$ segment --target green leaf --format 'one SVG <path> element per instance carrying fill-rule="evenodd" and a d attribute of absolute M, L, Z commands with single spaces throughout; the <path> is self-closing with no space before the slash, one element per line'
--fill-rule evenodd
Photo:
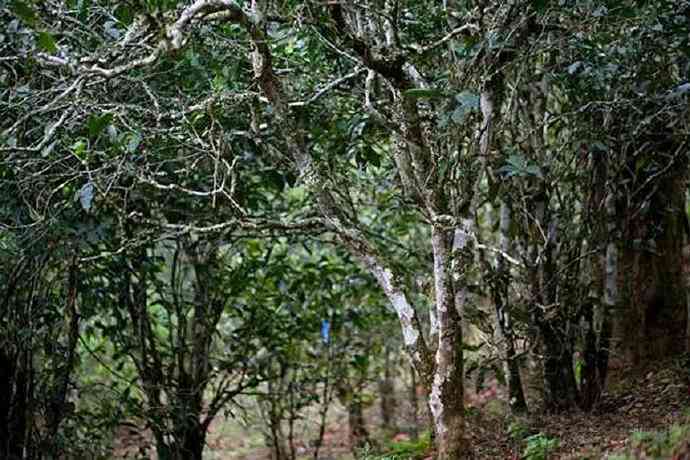
<path fill-rule="evenodd" d="M 369 145 L 365 145 L 363 149 L 359 152 L 362 160 L 367 163 L 377 167 L 381 166 L 381 159 L 379 154 Z"/>
<path fill-rule="evenodd" d="M 13 0 L 10 7 L 13 13 L 29 25 L 33 26 L 36 22 L 38 18 L 35 12 L 26 2 L 19 0 Z"/>
<path fill-rule="evenodd" d="M 548 2 L 548 0 L 532 0 L 531 2 L 533 7 L 537 13 L 543 13 L 546 9 Z"/>
<path fill-rule="evenodd" d="M 91 6 L 92 0 L 78 0 L 77 4 L 79 8 L 78 12 L 78 16 L 79 20 L 83 22 L 87 19 L 89 11 Z"/>
<path fill-rule="evenodd" d="M 133 22 L 134 18 L 134 14 L 129 6 L 125 5 L 120 5 L 115 8 L 114 15 L 118 20 L 125 25 L 129 25 Z"/>
<path fill-rule="evenodd" d="M 366 369 L 369 363 L 369 360 L 367 356 L 360 354 L 356 354 L 353 358 L 353 364 L 355 368 L 360 369 Z"/>
<path fill-rule="evenodd" d="M 277 170 L 272 168 L 268 168 L 265 172 L 265 177 L 267 181 L 267 185 L 274 190 L 279 192 L 283 190 L 285 186 L 285 180 L 283 175 Z"/>
<path fill-rule="evenodd" d="M 52 34 L 44 31 L 42 32 L 38 32 L 38 36 L 37 39 L 39 48 L 47 52 L 52 54 L 57 52 L 58 50 L 55 39 Z"/>
<path fill-rule="evenodd" d="M 72 146 L 72 150 L 74 155 L 79 159 L 83 161 L 87 158 L 86 157 L 87 143 L 83 140 L 77 140 Z"/>
<path fill-rule="evenodd" d="M 413 88 L 415 89 L 410 89 L 404 92 L 404 96 L 415 98 L 440 98 L 445 96 L 442 90 L 436 89 L 427 89 Z"/>
<path fill-rule="evenodd" d="M 87 126 L 89 138 L 94 139 L 109 125 L 113 117 L 111 113 L 107 113 L 99 116 L 97 115 L 92 115 L 87 122 Z"/>

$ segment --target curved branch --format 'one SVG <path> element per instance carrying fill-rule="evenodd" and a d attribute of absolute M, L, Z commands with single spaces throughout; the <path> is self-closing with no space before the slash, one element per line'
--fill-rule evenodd
<path fill-rule="evenodd" d="M 81 69 L 87 73 L 100 75 L 106 78 L 112 78 L 128 71 L 153 64 L 162 56 L 172 51 L 178 50 L 184 46 L 187 36 L 185 32 L 189 24 L 198 17 L 220 12 L 225 12 L 224 20 L 240 22 L 248 22 L 248 17 L 241 7 L 234 0 L 197 0 L 191 5 L 184 9 L 177 20 L 166 28 L 165 38 L 161 40 L 150 54 L 142 58 L 111 68 L 103 68 L 96 64 Z"/>

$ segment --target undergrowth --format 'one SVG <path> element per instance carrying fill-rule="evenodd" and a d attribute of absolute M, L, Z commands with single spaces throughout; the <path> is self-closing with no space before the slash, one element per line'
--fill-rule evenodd
<path fill-rule="evenodd" d="M 608 460 L 636 460 L 640 459 L 651 460 L 674 459 L 687 458 L 690 453 L 690 424 L 675 424 L 664 430 L 650 431 L 634 431 L 630 437 L 630 446 L 625 453 L 608 456 Z"/>
<path fill-rule="evenodd" d="M 420 460 L 426 457 L 431 446 L 430 436 L 430 432 L 425 432 L 416 440 L 410 440 L 388 441 L 377 453 L 369 447 L 364 448 L 358 457 L 364 460 Z"/>

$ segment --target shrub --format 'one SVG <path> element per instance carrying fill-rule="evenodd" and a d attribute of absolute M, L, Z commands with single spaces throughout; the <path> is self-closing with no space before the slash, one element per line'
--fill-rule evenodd
<path fill-rule="evenodd" d="M 542 433 L 539 433 L 534 435 L 528 436 L 525 440 L 526 446 L 522 454 L 523 460 L 547 460 L 549 452 L 551 452 L 558 448 L 559 444 L 559 439 L 551 438 Z"/>

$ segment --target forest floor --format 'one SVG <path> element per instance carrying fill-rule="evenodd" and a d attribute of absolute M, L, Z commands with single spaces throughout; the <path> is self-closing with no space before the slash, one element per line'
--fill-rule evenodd
<path fill-rule="evenodd" d="M 551 416 L 534 409 L 532 415 L 519 418 L 507 416 L 503 404 L 495 406 L 496 402 L 487 402 L 481 410 L 475 411 L 468 423 L 479 459 L 518 459 L 526 457 L 529 436 L 536 445 L 554 439 L 546 459 L 602 459 L 609 458 L 624 459 L 690 459 L 688 444 L 690 437 L 690 400 L 688 392 L 688 375 L 677 362 L 666 362 L 633 371 L 621 370 L 612 372 L 609 379 L 608 391 L 603 394 L 594 411 L 590 413 L 576 412 Z"/>
<path fill-rule="evenodd" d="M 542 459 L 668 459 L 677 460 L 690 459 L 690 397 L 688 391 L 688 376 L 679 362 L 666 362 L 633 371 L 619 370 L 611 373 L 608 391 L 603 394 L 595 410 L 590 413 L 576 412 L 547 416 L 534 405 L 531 415 L 520 417 L 507 416 L 504 390 L 493 380 L 488 382 L 481 392 L 468 391 L 468 427 L 478 459 L 495 460 Z M 222 419 L 211 426 L 205 458 L 209 460 L 265 460 L 271 458 L 257 422 L 240 424 L 229 419 Z M 394 453 L 396 444 L 408 440 L 412 422 L 408 418 L 409 408 L 401 395 L 400 407 L 402 415 L 398 430 L 385 432 L 374 427 L 379 425 L 377 406 L 370 408 L 368 420 L 375 450 L 383 453 L 366 457 L 374 460 L 432 459 L 433 452 L 429 451 L 406 455 L 385 455 L 386 449 Z M 348 449 L 347 432 L 347 415 L 342 408 L 333 407 L 320 456 L 320 460 L 350 460 L 354 458 Z M 115 458 L 122 458 L 136 446 L 141 447 L 142 437 L 135 441 L 120 437 Z M 298 449 L 302 459 L 311 458 L 312 450 L 307 444 L 299 444 Z M 304 439 L 309 439 L 307 426 Z"/>

